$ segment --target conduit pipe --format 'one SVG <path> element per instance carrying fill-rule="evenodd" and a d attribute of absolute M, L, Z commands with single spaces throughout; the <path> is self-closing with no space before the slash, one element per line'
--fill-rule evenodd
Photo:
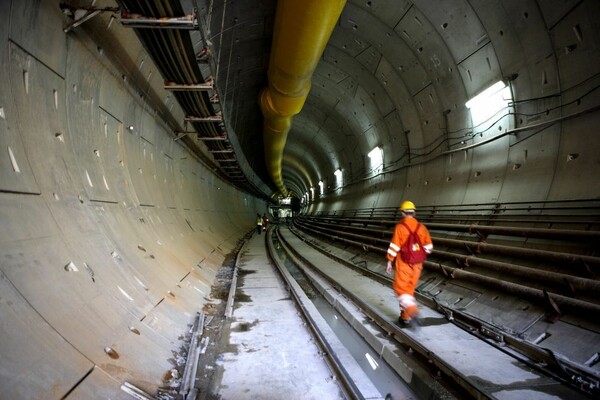
<path fill-rule="evenodd" d="M 311 87 L 311 78 L 345 4 L 346 0 L 278 0 L 268 74 L 268 86 L 263 89 L 259 97 L 259 104 L 264 116 L 264 141 L 265 159 L 270 176 L 280 192 L 287 197 L 287 190 L 281 177 L 283 153 L 293 116 L 301 111 Z"/>
<path fill-rule="evenodd" d="M 501 235 L 518 237 L 533 238 L 556 239 L 563 241 L 580 241 L 591 242 L 600 240 L 600 231 L 594 231 L 563 229 L 541 228 L 510 227 L 506 226 L 495 226 L 472 224 L 449 224 L 443 223 L 427 222 L 426 225 L 430 231 L 439 231 L 462 232 L 481 236 L 494 235 Z M 359 219 L 344 219 L 343 222 L 353 222 L 374 225 L 378 225 L 390 228 L 394 227 L 398 222 L 397 220 L 381 220 L 365 218 Z M 331 221 L 335 222 L 340 221 L 340 218 L 332 217 L 319 217 L 307 216 L 304 218 L 316 221 Z M 534 223 L 542 223 L 543 221 L 536 222 Z"/>
<path fill-rule="evenodd" d="M 494 254 L 518 257 L 532 258 L 538 261 L 547 261 L 559 263 L 572 264 L 581 263 L 593 273 L 598 269 L 596 267 L 593 272 L 590 267 L 595 267 L 600 266 L 600 257 L 577 254 L 511 246 L 499 245 L 482 242 L 466 240 L 458 240 L 445 238 L 432 235 L 432 240 L 436 246 L 443 245 L 450 247 L 467 249 L 471 254 Z M 390 239 L 392 233 L 387 229 L 376 229 L 360 227 L 355 225 L 346 225 L 330 222 L 318 222 L 320 219 L 310 219 L 312 226 L 333 227 L 332 232 L 346 232 L 350 230 L 363 233 L 358 236 L 368 239 L 374 239 L 375 235 Z M 425 224 L 429 227 L 431 224 Z M 299 217 L 306 219 L 306 217 Z"/>
<path fill-rule="evenodd" d="M 444 265 L 437 262 L 424 261 L 424 267 L 442 272 L 446 276 L 452 279 L 461 279 L 483 285 L 522 297 L 543 302 L 547 302 L 544 290 L 534 288 L 520 284 L 483 275 Z M 593 318 L 600 316 L 600 305 L 558 294 L 554 293 L 548 292 L 549 297 L 562 308 L 566 308 L 575 312 L 580 312 Z M 386 250 L 380 247 L 349 239 L 343 236 L 327 235 L 330 239 L 350 244 L 384 254 Z M 324 235 L 324 232 L 311 228 L 310 226 L 299 224 L 299 228 L 303 231 L 320 235 Z M 380 242 L 379 238 L 374 240 Z M 348 235 L 353 237 L 358 235 Z"/>
<path fill-rule="evenodd" d="M 435 250 L 434 256 L 449 260 L 460 261 L 466 267 L 481 267 L 492 271 L 511 274 L 518 277 L 535 279 L 538 282 L 544 282 L 556 284 L 561 286 L 567 284 L 571 285 L 573 290 L 586 292 L 592 294 L 600 293 L 600 281 L 571 275 L 544 270 L 539 270 L 534 268 L 503 262 L 480 258 L 473 256 Z"/>
<path fill-rule="evenodd" d="M 508 273 L 515 276 L 535 279 L 538 282 L 546 282 L 562 286 L 568 284 L 572 286 L 573 290 L 594 294 L 600 292 L 600 282 L 596 280 L 560 273 L 544 270 L 539 270 L 535 268 L 481 258 L 471 255 L 466 255 L 449 252 L 434 250 L 434 256 L 449 260 L 460 261 L 465 267 L 481 267 L 493 271 L 498 271 Z M 328 228 L 322 224 L 317 223 L 312 225 L 311 231 L 337 238 L 346 238 L 359 239 L 353 242 L 365 247 L 365 241 L 373 242 L 377 244 L 368 248 L 375 248 L 379 251 L 385 251 L 390 239 L 379 239 L 375 237 L 366 235 L 346 232 Z M 304 229 L 309 229 L 301 222 L 297 225 Z M 437 243 L 434 237 L 432 242 Z M 386 247 L 376 246 L 379 244 Z"/>
<path fill-rule="evenodd" d="M 495 254 L 504 255 L 514 257 L 519 257 L 532 258 L 538 261 L 547 261 L 568 264 L 574 264 L 581 263 L 590 266 L 600 266 L 600 257 L 590 256 L 571 253 L 564 253 L 552 251 L 501 245 L 490 244 L 482 242 L 478 242 L 450 239 L 432 236 L 432 240 L 438 245 L 443 245 L 451 247 L 466 248 L 470 253 Z"/>

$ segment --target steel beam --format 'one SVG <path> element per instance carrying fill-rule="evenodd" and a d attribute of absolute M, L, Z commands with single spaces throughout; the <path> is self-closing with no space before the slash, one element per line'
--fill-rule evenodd
<path fill-rule="evenodd" d="M 186 122 L 222 122 L 222 116 L 218 115 L 214 115 L 216 116 L 201 117 L 195 116 L 186 116 L 185 119 Z"/>
<path fill-rule="evenodd" d="M 213 150 L 209 149 L 208 151 L 213 154 L 223 154 L 234 153 L 234 151 L 232 150 Z"/>
<path fill-rule="evenodd" d="M 208 137 L 198 136 L 198 139 L 204 141 L 225 141 L 229 139 L 225 136 L 220 136 Z"/>
<path fill-rule="evenodd" d="M 191 133 L 196 133 L 194 132 L 175 132 L 176 136 L 176 137 L 172 140 L 177 141 L 190 134 Z"/>
<path fill-rule="evenodd" d="M 213 81 L 195 84 L 187 84 L 177 83 L 169 81 L 164 81 L 164 89 L 172 91 L 209 91 L 214 89 Z"/>
<path fill-rule="evenodd" d="M 195 14 L 189 14 L 182 17 L 165 18 L 156 18 L 143 16 L 139 14 L 124 12 L 121 13 L 121 24 L 126 27 L 134 28 L 157 29 L 171 29 L 194 30 L 198 30 L 198 21 Z"/>

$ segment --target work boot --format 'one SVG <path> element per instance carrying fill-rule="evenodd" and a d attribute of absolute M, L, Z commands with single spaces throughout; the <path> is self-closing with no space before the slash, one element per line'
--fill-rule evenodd
<path fill-rule="evenodd" d="M 402 328 L 409 328 L 413 325 L 412 324 L 411 320 L 405 320 L 400 317 L 398 319 L 398 326 Z"/>

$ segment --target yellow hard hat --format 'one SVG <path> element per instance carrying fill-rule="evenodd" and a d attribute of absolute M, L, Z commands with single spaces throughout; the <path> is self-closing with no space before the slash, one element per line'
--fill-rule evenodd
<path fill-rule="evenodd" d="M 405 201 L 401 204 L 400 209 L 402 211 L 416 211 L 416 208 L 413 202 L 409 201 Z"/>

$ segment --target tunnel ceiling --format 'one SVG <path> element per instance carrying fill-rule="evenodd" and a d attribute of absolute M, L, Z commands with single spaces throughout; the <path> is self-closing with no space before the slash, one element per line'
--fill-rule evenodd
<path fill-rule="evenodd" d="M 290 189 L 302 194 L 323 180 L 327 188 L 335 185 L 334 170 L 341 168 L 346 183 L 362 179 L 370 171 L 366 154 L 376 146 L 382 146 L 384 154 L 384 168 L 395 168 L 433 158 L 444 152 L 485 139 L 485 134 L 475 135 L 470 113 L 465 102 L 499 79 L 509 84 L 514 100 L 556 96 L 561 91 L 577 85 L 586 76 L 567 78 L 560 76 L 565 42 L 574 43 L 598 34 L 596 23 L 584 16 L 597 14 L 598 3 L 587 1 L 538 1 L 446 0 L 442 1 L 352 0 L 347 3 L 312 79 L 312 88 L 303 110 L 295 117 L 284 152 L 283 177 Z M 211 3 L 200 11 L 209 27 L 210 46 L 225 115 L 253 169 L 266 182 L 270 181 L 265 168 L 262 135 L 262 115 L 257 103 L 258 93 L 265 85 L 276 2 L 271 1 L 226 3 Z M 499 126 L 500 130 L 526 124 L 529 120 L 521 118 Z M 522 112 L 539 112 L 539 105 L 521 105 Z M 559 88 L 559 80 L 567 84 L 567 88 Z M 563 22 L 576 14 L 578 20 Z"/>
<path fill-rule="evenodd" d="M 265 165 L 262 132 L 263 117 L 257 101 L 260 90 L 267 84 L 266 72 L 268 67 L 276 5 L 276 0 L 237 2 L 216 2 L 206 5 L 199 12 L 203 15 L 204 27 L 208 29 L 207 36 L 208 46 L 211 50 L 211 71 L 216 77 L 216 85 L 219 91 L 224 117 L 229 123 L 232 133 L 236 135 L 246 158 L 253 169 L 267 184 L 271 184 Z"/>

